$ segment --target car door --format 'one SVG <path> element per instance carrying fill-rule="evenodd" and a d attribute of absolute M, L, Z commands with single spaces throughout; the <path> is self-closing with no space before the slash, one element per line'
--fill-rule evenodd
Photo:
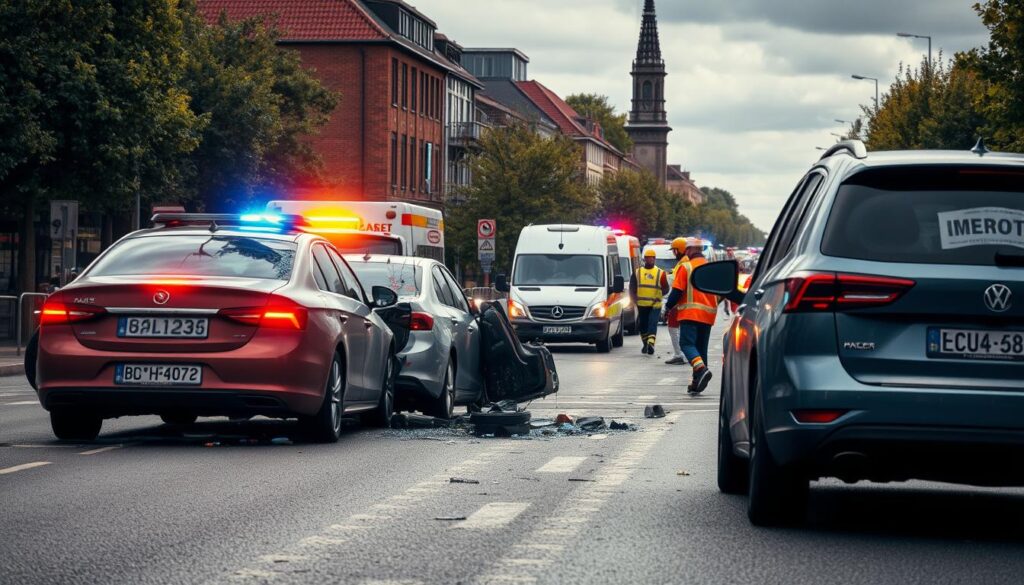
<path fill-rule="evenodd" d="M 481 343 L 478 323 L 475 315 L 471 312 L 469 302 L 449 271 L 443 265 L 435 265 L 435 269 L 440 273 L 450 292 L 453 304 L 449 309 L 454 332 L 453 343 L 459 356 L 456 379 L 456 401 L 474 401 L 482 385 L 480 366 L 480 347 Z"/>
<path fill-rule="evenodd" d="M 327 297 L 328 306 L 342 326 L 344 342 L 347 354 L 346 371 L 349 382 L 352 388 L 347 394 L 355 402 L 365 402 L 369 400 L 370 389 L 368 388 L 366 375 L 367 347 L 369 335 L 366 325 L 369 309 L 351 296 L 326 246 L 317 243 L 313 248 L 313 258 L 322 272 L 328 286 Z"/>
<path fill-rule="evenodd" d="M 788 255 L 808 207 L 825 180 L 824 171 L 819 169 L 811 172 L 800 181 L 780 215 L 765 246 L 761 259 L 753 276 L 751 285 L 742 305 L 738 309 L 739 314 L 732 329 L 726 339 L 726 346 L 730 354 L 727 360 L 729 387 L 725 406 L 730 418 L 729 422 L 734 443 L 744 451 L 749 448 L 750 432 L 748 413 L 753 406 L 750 402 L 752 396 L 751 371 L 758 371 L 762 364 L 751 362 L 757 358 L 755 350 L 758 346 L 759 336 L 769 324 L 770 314 L 768 300 L 772 298 L 770 293 L 776 289 L 778 270 L 782 260 Z M 781 365 L 781 360 L 776 359 L 769 363 Z"/>
<path fill-rule="evenodd" d="M 339 253 L 334 248 L 329 248 L 329 252 L 337 267 L 348 290 L 348 296 L 357 300 L 362 306 L 361 315 L 366 315 L 362 324 L 367 335 L 366 342 L 366 351 L 365 374 L 367 379 L 368 399 L 375 402 L 379 400 L 380 391 L 383 387 L 383 378 L 389 356 L 388 347 L 389 338 L 382 320 L 378 315 L 374 315 L 369 297 L 352 269 Z"/>

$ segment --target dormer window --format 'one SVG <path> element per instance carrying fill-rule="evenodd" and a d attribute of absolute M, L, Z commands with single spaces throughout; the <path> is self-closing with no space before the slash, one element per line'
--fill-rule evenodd
<path fill-rule="evenodd" d="M 433 51 L 434 37 L 434 28 L 414 15 L 402 9 L 399 15 L 399 25 L 398 30 L 399 34 L 429 51 Z"/>

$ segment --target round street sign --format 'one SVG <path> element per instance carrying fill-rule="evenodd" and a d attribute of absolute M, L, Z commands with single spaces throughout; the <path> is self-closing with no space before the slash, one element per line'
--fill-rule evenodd
<path fill-rule="evenodd" d="M 493 238 L 495 234 L 495 221 L 491 219 L 482 219 L 478 221 L 478 237 L 484 239 L 489 238 Z"/>

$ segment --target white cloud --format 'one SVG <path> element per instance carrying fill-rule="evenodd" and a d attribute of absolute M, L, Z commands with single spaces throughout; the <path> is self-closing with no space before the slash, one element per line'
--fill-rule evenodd
<path fill-rule="evenodd" d="M 866 0 L 854 3 L 836 0 L 795 1 L 731 0 L 724 2 L 701 0 L 658 1 L 660 40 L 669 75 L 666 82 L 667 110 L 674 130 L 670 137 L 669 160 L 690 170 L 699 185 L 722 187 L 734 193 L 743 212 L 767 231 L 792 188 L 817 157 L 816 146 L 826 146 L 835 139 L 829 133 L 843 131 L 835 119 L 849 120 L 859 115 L 861 104 L 869 104 L 875 95 L 872 83 L 850 79 L 852 73 L 881 78 L 883 92 L 902 62 L 917 64 L 927 49 L 925 42 L 896 38 L 895 33 L 903 29 L 936 34 L 935 55 L 943 46 L 950 54 L 985 42 L 985 31 L 965 0 Z M 642 0 L 476 0 L 468 11 L 466 0 L 417 0 L 417 7 L 437 22 L 440 30 L 465 46 L 517 47 L 530 57 L 530 75 L 563 96 L 581 91 L 607 94 L 621 111 L 629 111 L 631 86 L 629 74 L 639 32 Z"/>

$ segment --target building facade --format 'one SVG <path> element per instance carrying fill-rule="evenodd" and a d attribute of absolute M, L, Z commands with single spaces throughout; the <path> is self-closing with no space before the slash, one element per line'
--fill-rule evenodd
<path fill-rule="evenodd" d="M 667 182 L 666 187 L 668 191 L 674 193 L 686 201 L 693 205 L 701 205 L 706 197 L 699 187 L 692 181 L 689 171 L 683 171 L 680 165 L 668 165 L 667 174 Z"/>
<path fill-rule="evenodd" d="M 654 0 L 645 0 L 639 42 L 631 74 L 633 82 L 632 105 L 626 130 L 634 144 L 633 156 L 640 166 L 652 172 L 663 186 L 667 185 L 668 171 L 667 164 L 668 135 L 671 131 L 667 119 L 664 81 L 667 74 L 661 52 Z"/>

